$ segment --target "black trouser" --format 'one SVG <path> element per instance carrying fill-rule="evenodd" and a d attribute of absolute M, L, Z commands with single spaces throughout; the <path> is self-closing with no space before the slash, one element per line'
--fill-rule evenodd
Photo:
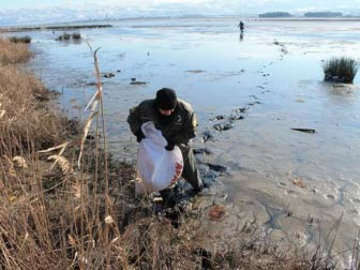
<path fill-rule="evenodd" d="M 195 156 L 194 156 L 192 147 L 187 145 L 182 144 L 179 147 L 182 153 L 184 164 L 183 172 L 182 173 L 182 177 L 192 185 L 195 191 L 199 192 L 202 188 L 203 184 L 198 171 Z"/>
<path fill-rule="evenodd" d="M 200 192 L 203 187 L 203 183 L 201 179 L 198 171 L 195 157 L 193 153 L 192 147 L 187 145 L 180 145 L 179 147 L 182 153 L 184 165 L 182 175 L 183 178 L 190 183 L 196 192 Z M 175 187 L 165 189 L 159 192 L 162 198 L 163 198 L 164 204 L 169 207 L 173 207 L 176 203 L 176 195 L 178 187 L 176 184 Z"/>

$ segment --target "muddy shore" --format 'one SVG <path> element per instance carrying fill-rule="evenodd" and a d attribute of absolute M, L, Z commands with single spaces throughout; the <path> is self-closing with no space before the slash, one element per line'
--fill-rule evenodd
<path fill-rule="evenodd" d="M 128 132 L 125 120 L 128 108 L 143 99 L 151 97 L 154 89 L 164 83 L 175 83 L 175 88 L 184 89 L 181 94 L 184 99 L 192 101 L 200 119 L 199 134 L 194 143 L 204 176 L 216 175 L 229 188 L 229 202 L 222 217 L 218 220 L 210 220 L 206 212 L 202 225 L 208 229 L 209 235 L 215 235 L 228 243 L 238 242 L 237 236 L 240 230 L 251 232 L 258 231 L 262 240 L 273 242 L 282 249 L 299 247 L 309 250 L 316 249 L 320 233 L 323 244 L 331 228 L 344 212 L 342 224 L 335 243 L 336 253 L 352 248 L 358 222 L 358 184 L 355 177 L 359 171 L 354 165 L 357 161 L 356 101 L 359 95 L 353 87 L 339 87 L 319 83 L 320 79 L 313 75 L 318 72 L 302 70 L 304 75 L 285 73 L 290 82 L 282 82 L 284 68 L 291 69 L 293 62 L 301 66 L 315 58 L 320 62 L 323 55 L 317 52 L 323 49 L 327 53 L 334 53 L 337 49 L 335 42 L 320 48 L 314 45 L 313 39 L 297 43 L 292 40 L 284 38 L 277 42 L 272 37 L 266 38 L 258 33 L 254 36 L 247 34 L 241 44 L 247 58 L 252 56 L 247 48 L 255 45 L 258 38 L 275 57 L 266 58 L 259 66 L 245 60 L 244 66 L 237 62 L 226 71 L 213 69 L 211 63 L 199 63 L 193 66 L 169 64 L 164 68 L 157 59 L 156 44 L 166 51 L 167 47 L 153 42 L 149 56 L 146 48 L 138 61 L 129 48 L 116 49 L 114 54 L 105 51 L 105 71 L 116 75 L 103 82 L 110 100 L 116 100 L 115 105 L 109 105 L 108 116 L 115 121 L 109 124 L 110 145 L 116 149 L 121 159 L 133 161 L 136 156 L 136 144 Z M 70 68 L 67 61 L 51 56 L 58 60 L 57 73 L 50 67 L 49 73 L 36 69 L 45 79 L 50 73 L 58 76 L 50 76 L 52 89 L 65 92 L 59 98 L 62 107 L 71 115 L 79 118 L 83 117 L 75 106 L 81 106 L 88 101 L 89 91 L 81 87 L 92 80 L 91 73 L 79 63 L 73 63 L 70 69 L 82 79 L 72 78 L 64 82 L 60 67 Z M 185 84 L 167 81 L 165 76 L 157 77 L 155 70 L 161 70 L 166 74 L 167 69 L 172 69 L 170 74 L 176 73 Z M 212 89 L 223 87 L 236 97 L 228 102 Z M 218 165 L 229 169 L 223 172 L 209 171 L 210 165 Z M 148 59 L 146 65 L 154 69 L 150 75 L 143 71 L 143 58 Z M 185 44 L 193 49 L 205 40 L 196 40 Z M 168 52 L 185 50 L 183 46 L 172 44 Z M 291 128 L 314 129 L 316 133 L 301 133 Z M 132 38 L 139 40 L 137 34 L 132 33 L 124 38 L 132 45 Z M 62 52 L 64 47 L 47 46 L 56 54 Z M 67 44 L 75 53 L 68 59 L 73 59 L 81 48 Z M 129 86 L 133 77 L 146 84 Z M 117 46 L 124 46 L 110 35 L 110 40 Z M 209 96 L 204 105 L 200 93 L 205 93 Z M 358 45 L 345 42 L 341 45 L 354 48 Z M 186 84 L 196 84 L 197 94 Z M 118 56 L 122 64 L 110 61 Z M 224 34 L 222 41 L 229 42 L 230 38 Z M 216 35 L 212 32 L 209 36 L 214 42 Z M 298 89 L 293 93 L 287 93 L 288 89 Z M 35 66 L 44 63 L 35 59 Z M 127 66 L 128 70 L 116 71 L 122 69 L 122 65 Z M 85 66 L 91 66 L 83 56 Z M 185 40 L 192 40 L 190 33 Z M 175 64 L 177 59 L 170 59 Z M 297 76 L 303 80 L 298 82 Z M 346 254 L 342 259 L 347 260 Z"/>

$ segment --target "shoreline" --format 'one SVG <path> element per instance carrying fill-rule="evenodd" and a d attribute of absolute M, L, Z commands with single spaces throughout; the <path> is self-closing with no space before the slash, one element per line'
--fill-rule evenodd
<path fill-rule="evenodd" d="M 24 27 L 6 27 L 8 28 L 1 27 L 0 29 L 0 33 L 20 32 L 31 31 L 46 31 L 71 30 L 86 29 L 105 28 L 109 28 L 113 27 L 112 25 L 108 24 L 102 24 L 82 25 L 75 25 L 77 24 L 69 25 L 61 25 L 61 24 L 57 26 L 44 26 Z"/>
<path fill-rule="evenodd" d="M 200 247 L 201 240 L 199 243 L 192 243 L 193 241 L 196 242 L 196 238 L 197 239 L 195 236 L 199 233 L 201 233 L 201 226 L 200 228 L 200 232 L 198 231 L 186 231 L 184 228 L 174 228 L 168 225 L 169 221 L 167 219 L 155 216 L 154 218 L 151 213 L 151 208 L 150 210 L 150 218 L 148 217 L 144 217 L 137 219 L 136 216 L 136 210 L 137 211 L 141 212 L 137 214 L 143 215 L 145 211 L 145 209 L 148 209 L 147 211 L 149 211 L 149 209 L 147 208 L 136 208 L 135 206 L 135 210 L 133 209 L 131 209 L 129 217 L 131 219 L 135 219 L 134 226 L 132 226 L 124 228 L 121 227 L 121 223 L 118 223 L 116 222 L 122 217 L 116 216 L 109 216 L 114 220 L 108 219 L 107 221 L 104 219 L 103 212 L 101 215 L 101 221 L 98 221 L 104 223 L 103 219 L 104 220 L 105 220 L 105 224 L 101 224 L 104 225 L 106 229 L 106 227 L 107 225 L 112 228 L 116 228 L 118 225 L 120 228 L 120 230 L 124 230 L 124 234 L 117 237 L 120 237 L 113 243 L 116 249 L 116 252 L 120 253 L 118 254 L 123 254 L 121 250 L 120 251 L 121 246 L 120 245 L 117 241 L 121 241 L 119 239 L 124 240 L 125 243 L 126 241 L 126 240 L 130 242 L 134 241 L 134 235 L 136 236 L 136 232 L 138 233 L 142 233 L 141 236 L 149 236 L 145 233 L 147 232 L 151 232 L 153 234 L 152 237 L 153 237 L 155 236 L 156 237 L 151 239 L 155 242 L 153 243 L 160 243 L 162 247 L 168 248 L 169 253 L 170 251 L 173 247 L 174 246 L 166 246 L 164 242 L 163 243 L 164 239 L 163 237 L 168 233 L 167 237 L 170 237 L 167 239 L 172 239 L 174 236 L 174 234 L 178 233 L 181 240 L 182 241 L 186 241 L 183 243 L 191 244 L 187 254 L 185 252 L 186 256 L 181 258 L 183 261 L 185 258 L 189 260 L 193 258 L 192 256 L 195 256 L 195 258 L 199 259 L 204 261 L 204 257 L 208 259 L 205 259 L 206 262 L 214 266 L 216 259 L 219 259 L 221 262 L 221 258 L 227 257 L 224 255 L 230 256 L 229 259 L 230 260 L 236 261 L 237 258 L 234 258 L 235 255 L 232 255 L 233 257 L 231 258 L 231 253 L 229 252 L 225 252 L 218 257 L 217 254 L 218 253 L 214 253 L 208 248 L 207 248 L 205 244 L 203 247 Z M 70 180 L 69 186 L 66 186 L 64 182 L 64 184 L 66 188 L 65 190 L 70 194 L 73 196 L 75 196 L 74 205 L 78 206 L 79 201 L 80 199 L 81 203 L 80 205 L 84 204 L 86 206 L 81 206 L 79 209 L 85 210 L 89 202 L 89 205 L 93 205 L 92 204 L 90 197 L 87 197 L 87 194 L 82 195 L 83 193 L 81 192 L 85 191 L 92 196 L 100 195 L 100 194 L 92 194 L 91 190 L 86 190 L 88 189 L 87 185 L 91 183 L 90 180 L 86 180 L 81 178 L 75 178 L 71 177 L 66 180 L 68 181 Z M 83 241 L 81 235 L 79 235 L 75 237 L 74 236 L 73 234 L 70 234 L 71 237 L 74 238 L 74 243 L 71 239 L 68 235 L 66 235 L 64 236 L 70 239 L 70 240 L 66 241 L 69 242 L 70 243 L 65 243 L 67 242 L 63 240 L 62 240 L 67 248 L 74 252 L 71 254 L 71 256 L 74 256 L 74 253 L 76 251 L 82 250 L 81 249 L 81 241 Z M 246 249 L 244 250 L 247 252 L 255 252 L 251 254 L 257 254 L 262 255 L 264 254 L 260 252 L 261 248 L 259 247 L 258 249 L 253 247 L 251 248 L 250 246 Z M 137 243 L 141 245 L 147 246 L 146 241 L 149 240 L 145 237 L 140 237 L 138 242 L 135 241 Z M 124 177 L 124 175 L 118 174 L 114 174 L 112 177 L 112 181 L 121 181 L 116 177 Z M 152 228 L 156 228 L 159 230 L 164 233 L 164 225 L 166 229 L 170 227 L 170 232 L 165 230 L 165 233 L 162 234 L 164 235 L 158 234 L 155 232 L 157 231 Z M 124 194 L 118 194 L 120 202 L 121 201 L 127 203 L 127 201 L 123 198 L 127 196 Z M 148 259 L 152 258 L 150 256 L 150 255 L 155 256 L 154 258 L 160 262 L 161 262 L 161 258 L 156 257 L 156 253 L 155 251 L 153 255 L 151 252 Z M 212 235 L 208 235 L 209 238 L 206 238 L 205 241 L 213 241 L 215 242 L 216 241 L 210 237 L 216 237 Z M 118 206 L 119 207 L 121 211 L 121 206 L 115 203 L 118 203 L 115 198 L 113 205 L 115 205 L 115 210 Z M 243 227 L 244 231 L 250 230 L 251 232 L 251 228 L 247 227 L 246 229 L 246 225 L 245 223 Z M 61 196 L 62 194 L 59 189 L 54 191 L 60 193 L 55 193 L 56 195 Z M 214 222 L 210 222 L 209 226 L 213 226 L 217 224 L 216 221 Z M 231 263 L 227 260 L 223 260 L 224 265 L 229 264 Z M 95 244 L 95 245 L 98 249 L 99 248 L 100 244 L 99 244 L 96 239 Z M 116 229 L 113 229 L 112 233 L 115 235 L 117 234 Z M 105 252 L 109 252 L 111 251 L 101 250 L 101 251 L 105 253 L 99 253 L 102 254 L 108 254 Z M 64 208 L 72 213 L 71 211 L 74 211 L 74 209 Z M 207 212 L 202 218 L 208 219 L 208 216 L 206 216 Z M 147 222 L 148 222 L 149 227 L 145 227 L 147 226 L 143 224 Z M 241 241 L 245 240 L 239 237 L 237 240 Z M 56 224 L 60 223 L 59 219 L 58 221 L 57 219 L 55 223 Z M 134 180 L 132 179 L 128 179 L 124 182 Z M 239 255 L 239 259 L 241 255 L 235 252 L 233 253 Z M 190 234 L 190 240 L 186 240 L 187 237 L 188 239 Z M 192 252 L 195 252 L 196 255 L 192 255 Z M 105 198 L 104 197 L 102 197 L 101 200 L 107 201 L 103 199 Z M 17 203 L 17 199 L 14 199 L 15 203 Z M 145 230 L 143 232 L 141 228 L 145 228 Z M 160 222 L 160 226 L 157 228 L 156 225 L 159 225 Z M 75 257 L 71 257 L 67 259 L 72 259 Z M 102 201 L 102 205 L 105 206 L 106 204 L 105 205 Z M 195 228 L 199 229 L 199 227 L 196 227 L 194 224 Z M 186 235 L 181 235 L 181 233 L 186 233 L 184 234 Z M 124 257 L 121 259 L 125 261 Z M 259 244 L 260 247 L 261 245 L 261 243 L 257 243 Z M 115 238 L 111 239 L 113 240 L 117 239 Z M 181 246 L 180 247 L 184 248 L 184 247 L 179 244 Z M 105 196 L 103 195 L 101 193 L 101 197 L 102 196 Z M 89 236 L 91 233 L 92 232 L 89 232 Z M 248 245 L 251 245 L 251 241 L 250 240 L 250 244 Z M 275 269 L 279 269 L 280 268 L 273 268 Z M 56 176 L 61 179 L 61 177 Z M 219 241 L 220 243 L 221 239 L 221 237 Z M 106 243 L 106 242 L 104 239 L 103 241 Z M 92 258 L 88 259 L 87 257 L 87 260 L 89 260 Z M 101 161 L 100 164 L 103 164 Z M 195 244 L 195 247 L 192 246 Z M 255 264 L 254 265 L 250 265 L 250 266 L 254 266 Z M 187 268 L 190 269 L 194 269 L 192 268 Z M 282 268 L 280 269 L 285 269 L 286 268 Z M 117 213 L 121 213 L 120 211 Z M 78 215 L 78 211 L 76 214 Z M 77 211 L 73 212 L 75 213 Z M 83 212 L 86 213 L 86 212 L 87 211 Z M 85 237 L 84 234 L 83 237 Z M 259 241 L 262 242 L 262 240 Z M 152 243 L 151 240 L 150 243 Z M 81 263 L 81 262 L 82 261 L 78 262 Z M 113 173 L 115 172 L 110 172 Z M 97 183 L 100 184 L 102 183 Z M 155 227 L 150 227 L 153 226 Z M 254 242 L 253 245 L 254 247 Z M 202 261 L 201 264 L 203 263 Z"/>

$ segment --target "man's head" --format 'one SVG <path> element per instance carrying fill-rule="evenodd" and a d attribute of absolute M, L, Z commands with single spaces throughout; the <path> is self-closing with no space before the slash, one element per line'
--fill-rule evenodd
<path fill-rule="evenodd" d="M 156 105 L 159 110 L 160 113 L 165 116 L 170 116 L 174 111 L 176 107 L 178 102 L 176 93 L 173 89 L 167 88 L 163 88 L 159 90 L 158 90 L 156 94 Z"/>

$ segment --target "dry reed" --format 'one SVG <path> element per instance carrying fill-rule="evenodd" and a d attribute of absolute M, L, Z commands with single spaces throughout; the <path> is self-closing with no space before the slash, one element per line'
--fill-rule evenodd
<path fill-rule="evenodd" d="M 48 94 L 42 84 L 32 75 L 23 73 L 16 69 L 5 67 L 0 67 L 0 100 L 2 115 L 0 122 L 0 155 L 6 152 L 17 153 L 23 148 L 32 149 L 40 149 L 57 142 L 63 136 L 65 123 L 64 119 L 47 108 L 43 107 L 41 102 Z"/>
<path fill-rule="evenodd" d="M 13 64 L 25 62 L 31 57 L 32 53 L 28 50 L 28 46 L 25 44 L 19 43 L 13 44 L 10 40 L 0 39 L 0 64 L 2 65 L 9 64 Z"/>
<path fill-rule="evenodd" d="M 62 134 L 66 125 L 63 118 L 47 108 L 43 106 L 42 101 L 47 100 L 49 95 L 43 84 L 32 75 L 19 70 L 17 66 L 8 64 L 23 62 L 29 59 L 31 53 L 26 44 L 15 44 L 5 40 L 0 40 L 0 116 L 0 155 L 7 153 L 15 154 L 24 149 L 38 149 L 45 147 L 58 141 Z"/>

